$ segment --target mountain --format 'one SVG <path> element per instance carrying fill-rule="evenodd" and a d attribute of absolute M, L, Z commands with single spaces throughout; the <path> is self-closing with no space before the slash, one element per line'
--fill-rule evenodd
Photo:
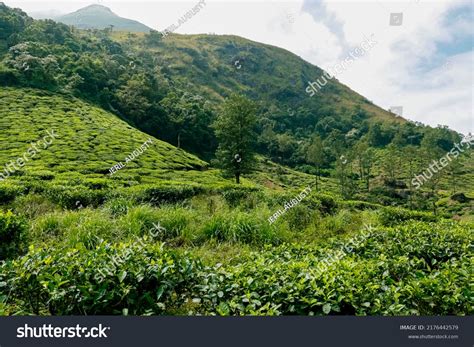
<path fill-rule="evenodd" d="M 74 96 L 98 106 L 118 116 L 135 128 L 197 155 L 207 161 L 211 161 L 218 145 L 211 125 L 219 113 L 223 100 L 233 93 L 243 94 L 258 104 L 257 149 L 259 154 L 276 162 L 308 173 L 312 164 L 307 155 L 312 142 L 322 140 L 323 156 L 322 169 L 333 170 L 342 156 L 356 158 L 360 151 L 355 147 L 382 149 L 392 144 L 398 147 L 420 146 L 424 139 L 426 144 L 431 141 L 443 151 L 449 151 L 460 136 L 446 128 L 432 128 L 409 122 L 379 107 L 335 79 L 329 80 L 325 86 L 312 96 L 307 92 L 308 84 L 321 78 L 325 71 L 286 50 L 232 35 L 186 35 L 170 34 L 164 37 L 156 30 L 144 35 L 129 35 L 123 32 L 73 30 L 66 25 L 49 20 L 33 20 L 20 10 L 0 6 L 0 16 L 3 26 L 0 36 L 0 85 L 30 87 Z M 88 10 L 112 13 L 107 8 L 94 6 Z"/>
<path fill-rule="evenodd" d="M 100 5 L 90 5 L 74 12 L 54 18 L 56 21 L 82 29 L 104 29 L 113 26 L 113 30 L 133 32 L 141 32 L 146 33 L 150 31 L 151 29 L 145 25 L 137 21 L 120 17 L 112 12 L 110 8 Z"/>
<path fill-rule="evenodd" d="M 323 88 L 313 95 L 307 92 L 308 84 L 321 78 L 325 71 L 307 62 L 298 56 L 284 49 L 231 35 L 204 35 L 170 35 L 156 44 L 149 44 L 146 38 L 136 37 L 131 44 L 123 43 L 124 47 L 131 50 L 137 56 L 150 59 L 148 63 L 160 68 L 161 72 L 168 76 L 177 83 L 181 83 L 185 88 L 219 102 L 226 96 L 233 92 L 242 92 L 253 98 L 278 107 L 285 113 L 298 113 L 298 108 L 309 108 L 314 115 L 322 116 L 325 112 L 347 115 L 360 107 L 369 117 L 384 121 L 405 122 L 402 118 L 379 107 L 341 83 L 336 79 L 329 80 Z M 291 121 L 297 123 L 300 118 L 291 116 Z M 116 34 L 114 38 L 120 39 L 120 34 Z"/>

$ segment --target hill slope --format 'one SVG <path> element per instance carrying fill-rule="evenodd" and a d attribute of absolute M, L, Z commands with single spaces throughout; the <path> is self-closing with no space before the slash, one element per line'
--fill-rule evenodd
<path fill-rule="evenodd" d="M 70 179 L 75 176 L 112 178 L 117 181 L 134 179 L 144 183 L 155 183 L 160 179 L 164 179 L 167 173 L 173 172 L 173 179 L 179 180 L 180 176 L 188 175 L 194 171 L 206 169 L 207 163 L 169 144 L 153 138 L 133 128 L 110 113 L 73 98 L 67 98 L 38 90 L 24 89 L 2 88 L 0 92 L 0 146 L 2 150 L 0 154 L 0 173 L 8 174 L 4 166 L 25 156 L 27 160 L 25 164 L 15 164 L 19 171 L 10 166 L 12 173 L 5 181 L 14 180 L 24 175 L 33 175 L 50 176 L 49 179 L 62 177 Z M 145 146 L 136 157 L 126 164 L 125 168 L 110 176 L 109 168 L 120 162 L 125 163 L 127 157 L 139 148 L 150 138 L 152 145 Z M 40 149 L 34 157 L 28 150 L 32 148 L 32 143 L 39 141 L 51 131 L 57 136 L 49 146 L 37 145 Z M 209 172 L 199 172 L 199 176 L 207 177 Z"/>
<path fill-rule="evenodd" d="M 114 30 L 120 31 L 137 32 L 141 32 L 148 33 L 151 29 L 145 25 L 137 21 L 120 17 L 114 13 L 107 7 L 100 5 L 91 5 L 80 9 L 72 13 L 64 15 L 54 18 L 56 21 L 82 29 L 103 29 L 112 26 Z"/>
<path fill-rule="evenodd" d="M 305 91 L 309 83 L 322 76 L 324 70 L 303 60 L 298 56 L 284 49 L 231 35 L 173 35 L 168 36 L 156 45 L 147 44 L 145 39 L 137 38 L 135 49 L 140 56 L 149 53 L 154 64 L 160 67 L 162 72 L 171 77 L 175 81 L 181 81 L 186 87 L 218 100 L 235 91 L 243 92 L 255 99 L 274 102 L 288 113 L 288 106 L 297 113 L 299 107 L 308 107 L 316 114 L 325 114 L 316 107 L 324 106 L 326 112 L 330 110 L 340 114 L 349 113 L 359 106 L 371 116 L 384 120 L 402 121 L 398 117 L 372 103 L 335 79 L 329 80 L 328 84 L 312 97 Z M 115 38 L 121 38 L 118 33 Z"/>

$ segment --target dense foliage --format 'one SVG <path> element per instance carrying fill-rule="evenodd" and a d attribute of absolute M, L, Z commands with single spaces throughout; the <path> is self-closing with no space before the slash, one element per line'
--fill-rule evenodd
<path fill-rule="evenodd" d="M 348 251 L 346 246 L 350 241 L 348 237 L 337 238 L 323 246 L 302 246 L 286 244 L 276 247 L 266 247 L 262 252 L 253 252 L 237 260 L 235 264 L 203 266 L 187 253 L 179 255 L 146 238 L 123 244 L 113 245 L 102 242 L 90 250 L 81 247 L 67 250 L 33 249 L 26 256 L 2 265 L 0 295 L 11 310 L 24 313 L 47 314 L 154 314 L 169 313 L 236 315 L 324 315 L 331 314 L 386 315 L 464 315 L 473 313 L 474 294 L 470 286 L 470 271 L 473 259 L 469 254 L 469 248 L 473 240 L 469 227 L 457 225 L 451 222 L 431 223 L 416 222 L 394 228 L 373 230 Z M 330 257 L 339 249 L 347 249 L 339 258 Z M 314 271 L 329 258 L 323 271 Z"/>
<path fill-rule="evenodd" d="M 16 216 L 10 211 L 6 213 L 0 212 L 0 261 L 5 259 L 14 258 L 22 254 L 25 250 L 27 242 L 26 237 L 26 224 L 23 218 Z"/>
<path fill-rule="evenodd" d="M 188 288 L 192 287 L 195 268 L 193 262 L 164 250 L 160 245 L 150 245 L 143 247 L 139 242 L 113 246 L 102 243 L 92 250 L 78 249 L 52 251 L 31 249 L 29 255 L 11 263 L 11 267 L 4 267 L 4 274 L 10 279 L 7 284 L 10 292 L 9 299 L 18 303 L 25 313 L 63 315 L 122 314 L 126 312 L 133 315 L 156 314 L 162 313 L 170 306 L 180 305 Z"/>

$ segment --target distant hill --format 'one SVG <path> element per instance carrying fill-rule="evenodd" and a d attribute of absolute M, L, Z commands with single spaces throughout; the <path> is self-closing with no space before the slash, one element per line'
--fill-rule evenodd
<path fill-rule="evenodd" d="M 147 33 L 152 29 L 137 21 L 120 17 L 114 13 L 107 7 L 100 5 L 91 5 L 80 9 L 72 13 L 64 15 L 54 18 L 56 21 L 82 29 L 104 29 L 113 26 L 113 30 L 119 31 L 140 32 Z"/>

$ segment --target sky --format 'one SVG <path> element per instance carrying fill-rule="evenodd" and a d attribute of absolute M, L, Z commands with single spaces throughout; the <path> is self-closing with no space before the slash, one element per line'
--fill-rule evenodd
<path fill-rule="evenodd" d="M 376 44 L 336 76 L 338 80 L 384 109 L 395 107 L 402 112 L 404 118 L 433 126 L 444 125 L 464 134 L 474 131 L 473 99 L 474 65 L 474 6 L 471 0 L 402 0 L 396 1 L 374 0 L 363 1 L 349 0 L 236 1 L 224 0 L 205 0 L 202 9 L 175 32 L 183 34 L 206 33 L 238 35 L 252 40 L 281 47 L 290 51 L 311 63 L 329 71 L 352 53 L 369 36 Z M 124 1 L 105 0 L 85 1 L 58 0 L 54 1 L 34 0 L 25 1 L 3 0 L 8 6 L 21 8 L 31 14 L 42 12 L 68 13 L 93 3 L 107 6 L 120 16 L 137 20 L 159 31 L 173 24 L 177 24 L 180 18 L 200 1 L 162 1 L 158 0 Z"/>

